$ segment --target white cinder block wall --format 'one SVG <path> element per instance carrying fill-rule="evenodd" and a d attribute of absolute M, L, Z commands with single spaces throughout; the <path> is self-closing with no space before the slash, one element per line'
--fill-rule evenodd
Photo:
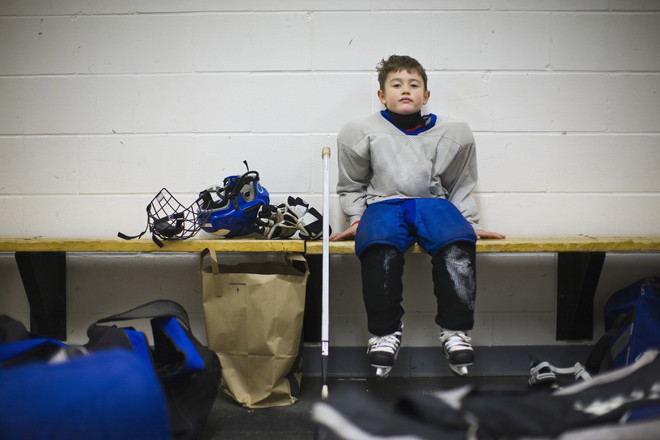
<path fill-rule="evenodd" d="M 4 0 L 0 2 L 0 221 L 3 235 L 100 236 L 139 232 L 145 227 L 145 206 L 165 186 L 183 202 L 191 202 L 199 191 L 245 169 L 242 160 L 258 171 L 275 204 L 289 195 L 299 195 L 320 209 L 322 146 L 334 146 L 336 134 L 347 120 L 379 110 L 375 64 L 392 53 L 414 55 L 428 69 L 431 97 L 426 111 L 466 119 L 476 133 L 480 174 L 477 196 L 485 228 L 513 235 L 560 233 L 603 234 L 660 233 L 660 2 L 656 0 L 511 0 L 409 1 L 374 0 L 304 1 L 118 0 L 113 2 Z M 68 256 L 68 340 L 84 342 L 86 326 L 97 318 L 159 297 L 181 301 L 192 316 L 198 333 L 203 338 L 197 259 L 195 255 L 73 255 Z M 551 255 L 480 255 L 476 329 L 471 333 L 477 345 L 562 344 L 554 340 L 555 300 L 555 257 Z M 359 269 L 355 257 L 332 257 L 332 345 L 363 346 L 368 336 L 360 294 Z M 413 254 L 406 265 L 406 345 L 436 346 L 428 257 Z M 644 276 L 660 273 L 660 256 L 630 254 L 608 257 L 596 298 L 596 332 L 600 331 L 599 311 L 610 292 Z M 27 321 L 29 309 L 12 255 L 0 254 L 0 311 Z M 331 225 L 337 230 L 345 227 L 336 197 L 332 197 Z M 336 163 L 333 159 L 332 186 L 336 181 Z"/>

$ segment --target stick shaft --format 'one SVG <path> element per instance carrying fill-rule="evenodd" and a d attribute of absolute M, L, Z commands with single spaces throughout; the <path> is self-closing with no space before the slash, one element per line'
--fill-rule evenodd
<path fill-rule="evenodd" d="M 323 222 L 322 226 L 323 230 L 322 235 L 323 244 L 322 249 L 322 304 L 321 335 L 322 375 L 322 398 L 324 399 L 328 397 L 327 376 L 327 367 L 329 351 L 329 231 L 329 170 L 330 148 L 325 146 L 322 152 L 322 156 L 324 164 L 323 177 Z"/>
<path fill-rule="evenodd" d="M 322 354 L 327 356 L 329 335 L 329 213 L 329 170 L 330 148 L 325 146 L 322 155 L 324 163 L 323 178 L 323 232 L 322 237 L 323 241 L 322 254 L 322 327 L 322 333 L 321 337 L 322 341 Z"/>

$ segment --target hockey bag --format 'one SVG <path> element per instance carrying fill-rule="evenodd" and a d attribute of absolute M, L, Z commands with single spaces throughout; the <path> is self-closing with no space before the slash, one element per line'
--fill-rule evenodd
<path fill-rule="evenodd" d="M 47 439 L 58 440 L 83 439 L 100 440 L 138 438 L 171 439 L 166 400 L 154 370 L 133 354 L 123 349 L 113 349 L 91 354 L 80 347 L 68 346 L 59 341 L 30 334 L 21 323 L 7 316 L 0 316 L 0 437 L 8 439 Z"/>
<path fill-rule="evenodd" d="M 529 383 L 532 388 L 558 388 L 561 384 L 560 375 L 572 376 L 576 380 L 587 380 L 597 373 L 627 366 L 649 349 L 660 349 L 660 277 L 646 277 L 612 294 L 603 308 L 605 332 L 596 342 L 583 365 L 577 362 L 572 366 L 561 368 L 555 366 L 546 361 L 535 360 L 532 364 L 530 372 Z"/>
<path fill-rule="evenodd" d="M 649 349 L 660 349 L 660 277 L 648 277 L 632 284 L 614 293 L 605 304 L 603 311 L 604 315 L 605 333 L 596 343 L 586 363 L 586 367 L 592 373 L 613 368 L 618 368 L 629 365 L 639 356 Z"/>
<path fill-rule="evenodd" d="M 660 358 L 657 351 L 649 350 L 632 365 L 597 376 L 590 380 L 573 384 L 555 392 L 514 389 L 483 389 L 469 385 L 444 391 L 412 393 L 399 399 L 393 408 L 389 408 L 373 397 L 355 388 L 337 389 L 327 400 L 315 403 L 312 407 L 312 420 L 319 425 L 318 438 L 328 440 L 407 438 L 405 439 L 531 439 L 601 439 L 605 438 L 628 439 L 656 439 L 660 425 L 660 376 Z"/>
<path fill-rule="evenodd" d="M 135 308 L 126 312 L 104 318 L 91 325 L 88 329 L 89 342 L 85 346 L 89 351 L 94 352 L 115 347 L 122 347 L 132 351 L 146 364 L 153 368 L 162 386 L 168 404 L 172 433 L 176 439 L 184 439 L 195 438 L 200 432 L 215 401 L 221 380 L 222 372 L 218 357 L 195 338 L 191 331 L 187 313 L 178 303 L 166 300 L 157 300 Z M 150 319 L 154 347 L 151 347 L 145 334 L 130 327 L 111 326 L 103 324 L 138 319 Z"/>

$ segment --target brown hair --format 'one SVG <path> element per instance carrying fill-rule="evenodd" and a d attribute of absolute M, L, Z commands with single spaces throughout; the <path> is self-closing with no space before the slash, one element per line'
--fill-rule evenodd
<path fill-rule="evenodd" d="M 387 60 L 382 59 L 377 66 L 378 78 L 381 91 L 385 89 L 385 84 L 388 74 L 402 70 L 406 70 L 408 72 L 417 72 L 423 79 L 424 85 L 424 89 L 428 91 L 427 83 L 428 81 L 426 73 L 422 65 L 415 59 L 409 56 L 391 55 Z"/>

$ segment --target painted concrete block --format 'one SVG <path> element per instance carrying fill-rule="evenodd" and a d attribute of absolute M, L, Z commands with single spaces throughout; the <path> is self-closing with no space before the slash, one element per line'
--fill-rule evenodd
<path fill-rule="evenodd" d="M 660 67 L 660 59 L 657 55 L 657 46 L 660 39 L 660 14 L 622 14 L 612 13 L 590 14 L 564 14 L 558 13 L 552 15 L 552 35 L 551 42 L 552 68 L 558 70 L 621 71 L 657 71 Z"/>
<path fill-rule="evenodd" d="M 550 41 L 550 14 L 514 13 L 493 14 L 489 13 L 433 14 L 433 68 L 440 70 L 463 70 L 467 69 L 502 70 L 544 70 L 550 63 L 549 45 Z"/>

